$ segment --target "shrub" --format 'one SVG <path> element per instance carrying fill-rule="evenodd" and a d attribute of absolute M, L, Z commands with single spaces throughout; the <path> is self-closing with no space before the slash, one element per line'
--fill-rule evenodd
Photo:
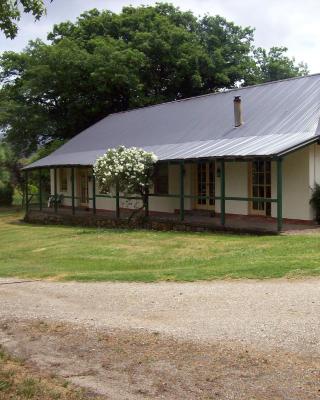
<path fill-rule="evenodd" d="M 318 184 L 317 183 L 312 191 L 312 195 L 310 201 L 310 203 L 315 211 L 316 215 L 316 220 L 319 224 L 320 222 L 320 185 Z"/>
<path fill-rule="evenodd" d="M 132 194 L 140 192 L 152 184 L 152 177 L 154 164 L 157 160 L 156 156 L 152 153 L 134 147 L 126 148 L 123 146 L 118 146 L 120 147 L 110 149 L 101 157 L 97 159 L 94 165 L 94 172 L 101 192 L 107 193 L 118 184 L 120 192 L 130 193 Z"/>
<path fill-rule="evenodd" d="M 8 206 L 12 205 L 13 200 L 13 196 L 14 190 L 11 184 L 10 183 L 6 183 L 0 182 L 0 206 Z"/>
<path fill-rule="evenodd" d="M 147 205 L 149 188 L 152 183 L 152 179 L 154 168 L 157 158 L 154 154 L 135 147 L 127 148 L 123 146 L 110 149 L 101 157 L 97 159 L 94 165 L 94 171 L 101 193 L 107 193 L 116 188 L 124 194 L 140 194 L 143 204 L 142 208 L 147 209 Z"/>

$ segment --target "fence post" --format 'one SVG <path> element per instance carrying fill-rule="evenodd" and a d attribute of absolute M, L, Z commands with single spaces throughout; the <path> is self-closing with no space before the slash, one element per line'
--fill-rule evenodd
<path fill-rule="evenodd" d="M 221 167 L 220 182 L 220 198 L 221 196 L 220 206 L 221 210 L 220 211 L 221 225 L 224 226 L 225 224 L 225 162 L 223 158 L 220 163 Z"/>
<path fill-rule="evenodd" d="M 71 181 L 72 187 L 71 185 L 72 193 L 72 215 L 75 215 L 75 183 L 74 185 L 75 181 L 74 167 L 72 167 L 71 170 Z"/>
<path fill-rule="evenodd" d="M 145 217 L 148 218 L 149 216 L 149 190 L 150 189 L 146 188 L 146 192 L 145 205 Z"/>
<path fill-rule="evenodd" d="M 93 203 L 93 213 L 95 216 L 96 212 L 96 179 L 94 174 L 93 172 L 92 179 L 92 185 L 93 201 L 92 199 Z"/>
<path fill-rule="evenodd" d="M 180 161 L 180 221 L 184 221 L 184 176 L 185 172 L 184 165 L 184 161 Z"/>
<path fill-rule="evenodd" d="M 56 214 L 58 212 L 57 189 L 57 169 L 55 166 L 54 171 L 54 208 Z"/>
<path fill-rule="evenodd" d="M 283 177 L 282 164 L 282 158 L 278 158 L 280 159 L 277 159 L 277 228 L 278 232 L 282 231 L 283 222 L 282 211 L 282 189 L 283 191 L 282 184 Z"/>
<path fill-rule="evenodd" d="M 39 172 L 39 208 L 41 212 L 42 210 L 42 171 L 40 167 Z"/>
<path fill-rule="evenodd" d="M 119 219 L 120 217 L 120 205 L 119 188 L 119 184 L 117 181 L 116 188 L 116 218 Z"/>
<path fill-rule="evenodd" d="M 25 208 L 26 214 L 28 213 L 29 209 L 29 201 L 28 197 L 29 199 L 28 186 L 28 170 L 26 170 L 25 173 Z"/>

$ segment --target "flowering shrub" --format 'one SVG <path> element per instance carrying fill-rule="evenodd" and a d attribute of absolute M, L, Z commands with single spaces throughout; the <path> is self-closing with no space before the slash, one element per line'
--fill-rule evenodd
<path fill-rule="evenodd" d="M 118 185 L 119 191 L 125 194 L 140 194 L 143 202 L 143 207 L 146 207 L 149 188 L 152 183 L 152 179 L 154 168 L 157 158 L 154 154 L 135 147 L 127 148 L 123 146 L 118 146 L 120 147 L 110 149 L 101 157 L 97 159 L 94 165 L 94 173 L 101 193 L 108 193 Z"/>

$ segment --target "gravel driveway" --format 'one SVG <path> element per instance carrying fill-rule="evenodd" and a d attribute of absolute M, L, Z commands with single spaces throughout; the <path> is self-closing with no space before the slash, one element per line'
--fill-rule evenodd
<path fill-rule="evenodd" d="M 0 279 L 0 320 L 5 321 L 43 321 L 47 324 L 65 323 L 96 332 L 107 329 L 119 332 L 133 332 L 132 337 L 139 332 L 144 335 L 160 335 L 162 341 L 166 336 L 169 341 L 178 341 L 172 348 L 179 347 L 177 343 L 194 343 L 200 346 L 223 346 L 237 352 L 230 359 L 239 356 L 240 349 L 249 349 L 253 352 L 259 352 L 260 356 L 255 355 L 256 359 L 263 359 L 262 353 L 272 361 L 282 354 L 282 361 L 277 360 L 278 376 L 290 358 L 293 365 L 298 365 L 297 361 L 292 361 L 294 357 L 302 357 L 301 368 L 295 376 L 307 376 L 306 368 L 315 362 L 309 372 L 312 376 L 308 382 L 308 391 L 315 385 L 320 388 L 319 360 L 320 354 L 320 280 L 315 278 L 302 280 L 224 281 L 186 283 L 155 283 L 151 284 L 135 283 L 67 283 L 40 281 L 17 283 L 19 281 Z M 283 372 L 288 382 L 287 388 L 282 391 L 283 396 L 270 398 L 288 399 L 303 399 L 316 398 L 314 390 L 309 398 L 306 390 L 295 395 L 285 391 L 293 387 L 290 376 L 293 370 L 291 365 L 291 371 Z M 233 397 L 231 387 L 230 393 L 217 398 L 249 398 L 254 395 L 249 391 L 239 392 Z M 17 324 L 9 336 L 4 334 L 1 340 L 13 343 L 12 338 L 18 330 Z M 189 397 L 183 392 L 179 393 L 180 398 L 202 398 L 201 396 Z M 127 395 L 123 397 L 116 395 L 110 398 L 140 398 Z M 246 371 L 257 369 L 257 365 L 246 366 Z M 141 398 L 157 398 L 154 391 L 149 397 L 144 394 Z M 124 339 L 121 345 L 117 342 L 119 347 L 123 346 L 128 342 Z M 301 377 L 300 388 L 305 386 Z M 167 397 L 158 397 L 174 399 L 174 395 Z M 270 385 L 270 370 L 267 381 Z"/>
<path fill-rule="evenodd" d="M 0 318 L 15 316 L 21 318 L 38 318 L 94 325 L 96 327 L 129 328 L 144 328 L 148 330 L 162 332 L 180 337 L 215 341 L 219 340 L 228 341 L 233 340 L 265 347 L 270 346 L 278 346 L 288 349 L 315 352 L 320 352 L 320 279 L 300 280 L 242 281 L 224 281 L 185 283 L 156 283 L 152 284 L 134 283 L 84 283 L 30 282 L 16 284 L 11 280 L 2 280 L 0 282 Z"/>

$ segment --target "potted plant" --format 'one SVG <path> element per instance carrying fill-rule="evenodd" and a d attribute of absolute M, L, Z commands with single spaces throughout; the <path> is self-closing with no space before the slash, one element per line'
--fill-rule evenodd
<path fill-rule="evenodd" d="M 316 216 L 316 220 L 319 225 L 320 223 L 320 185 L 318 184 L 316 184 L 314 188 L 312 190 L 312 195 L 310 201 L 310 203 L 315 211 Z"/>

